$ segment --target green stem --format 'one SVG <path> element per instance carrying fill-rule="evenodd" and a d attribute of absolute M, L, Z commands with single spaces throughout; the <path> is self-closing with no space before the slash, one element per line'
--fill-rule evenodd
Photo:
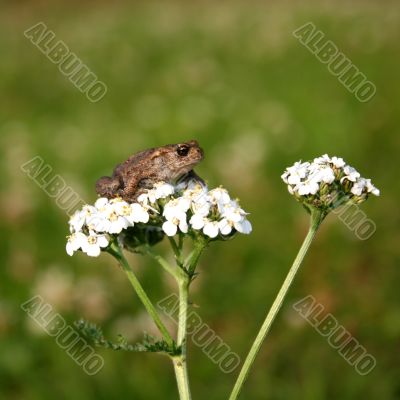
<path fill-rule="evenodd" d="M 174 268 L 161 256 L 155 253 L 151 248 L 152 247 L 144 247 L 144 252 L 151 257 L 162 266 L 162 268 L 177 279 L 178 279 L 179 275 L 178 271 Z"/>
<path fill-rule="evenodd" d="M 244 383 L 246 380 L 253 363 L 268 333 L 275 318 L 281 307 L 286 295 L 305 256 L 315 236 L 317 231 L 325 216 L 325 214 L 318 210 L 314 209 L 311 214 L 311 224 L 307 235 L 279 292 L 273 303 L 261 328 L 248 354 L 237 379 L 231 394 L 228 400 L 236 400 L 240 394 Z"/>
<path fill-rule="evenodd" d="M 195 241 L 195 246 L 193 250 L 189 255 L 185 261 L 184 265 L 187 272 L 190 278 L 192 278 L 194 274 L 199 260 L 202 253 L 204 249 L 207 245 L 207 240 L 203 238 L 200 238 Z"/>
<path fill-rule="evenodd" d="M 205 240 L 198 239 L 200 240 L 195 241 L 195 248 L 189 255 L 185 261 L 183 268 L 179 265 L 179 275 L 176 280 L 179 288 L 179 315 L 177 339 L 177 344 L 181 351 L 180 355 L 172 358 L 176 377 L 180 400 L 190 400 L 191 396 L 189 382 L 187 366 L 187 324 L 189 287 L 201 254 L 207 243 Z M 176 259 L 178 264 L 182 258 L 182 243 L 180 242 Z M 170 244 L 174 247 L 172 243 Z"/>
<path fill-rule="evenodd" d="M 176 242 L 174 238 L 172 237 L 168 237 L 170 243 L 176 259 L 178 265 L 182 264 L 181 263 L 181 251 Z"/>
<path fill-rule="evenodd" d="M 177 345 L 181 350 L 180 356 L 173 357 L 173 363 L 176 377 L 180 400 L 190 400 L 191 398 L 187 367 L 187 325 L 188 303 L 189 279 L 186 273 L 182 271 L 180 278 L 178 279 L 179 291 L 179 317 L 177 339 Z"/>
<path fill-rule="evenodd" d="M 195 247 L 182 265 L 182 253 L 183 241 L 181 235 L 179 239 L 179 244 L 177 245 L 174 239 L 169 241 L 175 254 L 176 261 L 178 266 L 176 279 L 179 289 L 179 316 L 177 338 L 177 346 L 181 350 L 179 355 L 172 358 L 176 377 L 180 400 L 191 400 L 191 396 L 189 382 L 187 366 L 187 326 L 189 286 L 201 254 L 207 242 L 205 240 L 199 239 L 194 241 Z"/>
<path fill-rule="evenodd" d="M 170 242 L 175 255 L 176 262 L 178 267 L 175 277 L 179 288 L 179 314 L 177 338 L 177 345 L 180 350 L 180 354 L 172 358 L 179 394 L 180 400 L 191 400 L 187 363 L 187 326 L 188 304 L 190 277 L 186 268 L 188 265 L 182 265 L 182 251 L 183 243 L 180 237 L 179 245 L 178 246 L 173 238 Z"/>
<path fill-rule="evenodd" d="M 117 244 L 113 243 L 110 247 L 109 251 L 119 262 L 133 287 L 144 306 L 163 336 L 168 345 L 173 349 L 174 343 L 172 338 L 164 324 L 161 320 L 155 308 L 132 270 L 121 249 Z"/>
<path fill-rule="evenodd" d="M 178 245 L 179 251 L 181 252 L 183 248 L 184 235 L 181 231 L 179 234 Z"/>
<path fill-rule="evenodd" d="M 179 321 L 177 338 L 177 342 L 178 346 L 187 344 L 186 343 L 187 317 L 188 307 L 189 280 L 186 274 L 182 273 L 182 275 L 179 280 L 178 285 L 179 283 Z"/>

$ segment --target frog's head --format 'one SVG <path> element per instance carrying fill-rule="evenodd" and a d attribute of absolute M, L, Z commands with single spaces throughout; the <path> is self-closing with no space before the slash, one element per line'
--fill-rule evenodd
<path fill-rule="evenodd" d="M 192 170 L 196 164 L 203 160 L 204 156 L 204 152 L 196 140 L 192 140 L 187 142 L 165 146 L 169 149 L 165 153 L 166 161 L 165 159 L 167 165 L 170 170 L 172 179 L 176 179 Z"/>

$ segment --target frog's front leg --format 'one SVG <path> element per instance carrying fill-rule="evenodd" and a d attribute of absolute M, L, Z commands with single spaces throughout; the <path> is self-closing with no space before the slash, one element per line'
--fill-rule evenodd
<path fill-rule="evenodd" d="M 196 181 L 204 187 L 206 186 L 206 184 L 202 178 L 198 175 L 196 173 L 194 170 L 189 171 L 189 172 L 178 179 L 177 183 L 188 182 L 192 180 Z"/>

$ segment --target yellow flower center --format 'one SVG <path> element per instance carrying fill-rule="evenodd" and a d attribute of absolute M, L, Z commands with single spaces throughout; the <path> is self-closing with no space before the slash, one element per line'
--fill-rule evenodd
<path fill-rule="evenodd" d="M 88 243 L 93 245 L 94 244 L 98 243 L 97 242 L 97 238 L 94 236 L 89 236 L 88 239 Z"/>
<path fill-rule="evenodd" d="M 116 221 L 118 219 L 118 215 L 114 212 L 112 212 L 109 217 L 109 220 L 112 221 Z"/>

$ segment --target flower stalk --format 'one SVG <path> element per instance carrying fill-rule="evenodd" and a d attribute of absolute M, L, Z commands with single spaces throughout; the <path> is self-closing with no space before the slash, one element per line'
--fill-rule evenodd
<path fill-rule="evenodd" d="M 179 315 L 177 339 L 177 346 L 181 349 L 179 356 L 173 357 L 173 363 L 176 377 L 180 400 L 190 400 L 191 398 L 187 366 L 187 326 L 188 304 L 188 294 L 190 281 L 188 276 L 183 270 L 178 279 L 179 293 Z"/>
<path fill-rule="evenodd" d="M 183 267 L 181 266 L 182 254 L 182 242 L 177 247 L 175 241 L 170 241 L 175 254 L 176 262 L 178 266 L 176 278 L 179 290 L 179 314 L 177 338 L 177 345 L 180 350 L 180 354 L 176 356 L 172 357 L 179 394 L 181 400 L 190 400 L 191 396 L 189 382 L 187 362 L 187 323 L 189 300 L 189 288 L 200 257 L 208 241 L 197 238 L 194 242 L 194 249 L 187 258 Z"/>
<path fill-rule="evenodd" d="M 239 396 L 243 386 L 248 376 L 249 372 L 262 345 L 266 337 L 270 330 L 271 326 L 281 307 L 286 296 L 314 238 L 318 230 L 318 229 L 326 215 L 324 212 L 318 209 L 313 209 L 311 212 L 311 221 L 309 230 L 299 251 L 289 271 L 287 276 L 276 297 L 257 336 L 253 343 L 244 363 L 237 379 L 231 394 L 228 400 L 236 400 Z"/>
<path fill-rule="evenodd" d="M 172 266 L 161 256 L 153 251 L 153 249 L 149 246 L 144 246 L 143 251 L 143 253 L 148 255 L 152 258 L 166 271 L 176 279 L 180 278 L 179 277 L 179 273 L 177 269 Z"/>
<path fill-rule="evenodd" d="M 187 272 L 191 280 L 193 279 L 197 265 L 201 256 L 201 255 L 208 243 L 208 242 L 205 238 L 199 237 L 194 242 L 194 247 L 193 251 L 189 254 L 185 263 L 185 269 Z"/>
<path fill-rule="evenodd" d="M 132 270 L 119 245 L 114 242 L 109 248 L 109 253 L 113 255 L 117 259 L 128 278 L 135 291 L 149 314 L 162 335 L 164 339 L 171 349 L 174 347 L 174 342 L 171 336 L 168 331 L 157 312 L 154 306 Z"/>

